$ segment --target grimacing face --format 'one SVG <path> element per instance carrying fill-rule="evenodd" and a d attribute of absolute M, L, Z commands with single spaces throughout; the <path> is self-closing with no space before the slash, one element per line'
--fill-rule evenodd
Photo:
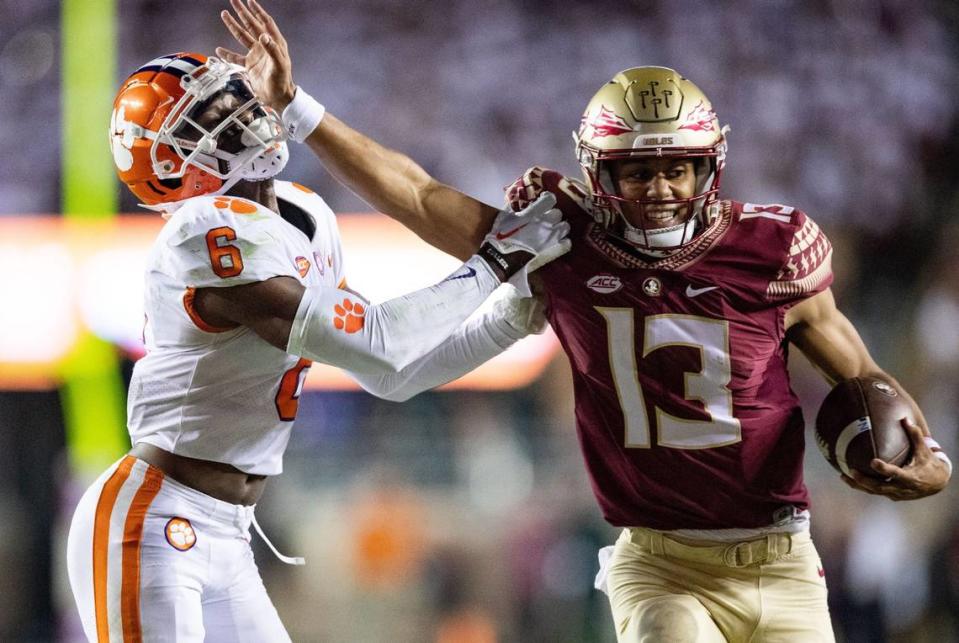
<path fill-rule="evenodd" d="M 245 98 L 229 91 L 221 91 L 205 102 L 192 110 L 192 116 L 198 125 L 210 132 L 214 129 L 245 102 Z M 243 129 L 234 122 L 228 125 L 217 137 L 217 148 L 226 152 L 236 154 L 243 150 L 246 146 L 241 141 Z M 185 123 L 175 134 L 183 139 L 195 141 L 199 140 L 201 135 L 197 129 Z M 250 124 L 258 115 L 258 106 L 244 111 L 236 118 L 245 125 Z"/>
<path fill-rule="evenodd" d="M 638 158 L 610 162 L 610 172 L 618 196 L 631 200 L 649 199 L 662 200 L 691 198 L 694 194 L 696 183 L 694 160 L 687 158 Z M 629 223 L 637 228 L 658 229 L 679 225 L 689 218 L 690 208 L 682 204 L 642 205 L 631 203 L 620 203 L 623 213 Z"/>

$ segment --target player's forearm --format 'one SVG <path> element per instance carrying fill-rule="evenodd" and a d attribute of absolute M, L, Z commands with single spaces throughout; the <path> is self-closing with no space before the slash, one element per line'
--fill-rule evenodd
<path fill-rule="evenodd" d="M 500 281 L 483 259 L 477 257 L 470 260 L 448 278 L 430 287 L 373 306 L 350 292 L 325 288 L 310 288 L 305 291 L 296 314 L 286 348 L 292 354 L 353 371 L 377 376 L 396 373 L 432 350 L 460 326 L 463 322 L 499 285 Z"/>
<path fill-rule="evenodd" d="M 406 156 L 384 147 L 368 137 L 351 128 L 331 114 L 327 113 L 318 126 L 305 141 L 330 173 L 369 204 L 403 223 L 413 223 L 422 216 L 424 208 L 424 194 L 433 178 Z"/>
<path fill-rule="evenodd" d="M 429 353 L 416 360 L 396 373 L 377 375 L 350 372 L 351 376 L 367 391 L 378 397 L 398 402 L 407 400 L 422 392 L 442 385 L 459 378 L 504 351 L 521 338 L 524 333 L 515 329 L 506 321 L 493 313 L 488 313 L 476 319 L 466 322 L 452 335 Z"/>
<path fill-rule="evenodd" d="M 841 380 L 857 377 L 875 377 L 893 382 L 904 392 L 916 411 L 918 423 L 925 434 L 930 435 L 928 425 L 918 405 L 890 374 L 884 371 L 874 360 L 854 325 L 836 308 L 831 291 L 826 291 L 796 306 L 787 316 L 787 323 L 792 322 L 788 331 L 788 337 L 833 386 Z"/>
<path fill-rule="evenodd" d="M 797 346 L 830 383 L 834 384 L 844 379 L 865 376 L 884 376 L 882 369 L 876 364 L 855 327 L 837 308 L 831 289 L 826 290 L 799 303 L 787 311 L 784 321 L 788 340 Z"/>
<path fill-rule="evenodd" d="M 495 209 L 438 182 L 408 156 L 387 148 L 351 128 L 328 112 L 319 125 L 305 141 L 333 176 L 377 210 L 397 220 L 431 245 L 461 259 L 466 259 L 477 250 L 496 213 Z"/>
<path fill-rule="evenodd" d="M 838 328 L 825 328 L 821 325 L 812 325 L 800 324 L 790 329 L 789 340 L 796 345 L 818 371 L 833 385 L 844 379 L 867 376 L 885 376 L 882 370 L 874 361 L 857 333 L 850 334 Z"/>

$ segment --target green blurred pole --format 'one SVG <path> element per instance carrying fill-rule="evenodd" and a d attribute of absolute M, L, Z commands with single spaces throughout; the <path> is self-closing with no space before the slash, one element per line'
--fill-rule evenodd
<path fill-rule="evenodd" d="M 66 218 L 78 221 L 104 220 L 116 216 L 117 202 L 113 165 L 107 133 L 114 91 L 116 59 L 116 0 L 63 0 L 61 20 L 62 54 L 62 213 Z M 128 448 L 125 425 L 123 384 L 114 347 L 84 330 L 73 351 L 63 364 L 61 396 L 67 431 L 67 442 L 74 471 L 86 476 L 98 473 Z M 104 293 L 104 296 L 124 296 L 120 293 Z"/>

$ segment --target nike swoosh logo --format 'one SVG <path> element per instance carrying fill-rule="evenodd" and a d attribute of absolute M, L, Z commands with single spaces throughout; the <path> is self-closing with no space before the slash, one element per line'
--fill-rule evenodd
<path fill-rule="evenodd" d="M 495 238 L 498 240 L 503 240 L 512 236 L 528 225 L 528 223 L 521 225 L 514 229 L 507 232 L 500 232 L 496 233 Z"/>
<path fill-rule="evenodd" d="M 714 290 L 718 288 L 717 286 L 712 286 L 700 288 L 694 288 L 690 285 L 687 285 L 685 293 L 687 297 L 692 298 L 709 291 Z"/>
<path fill-rule="evenodd" d="M 458 275 L 450 276 L 445 281 L 462 279 L 474 277 L 476 274 L 476 270 L 470 267 L 468 267 L 466 272 L 462 274 Z"/>

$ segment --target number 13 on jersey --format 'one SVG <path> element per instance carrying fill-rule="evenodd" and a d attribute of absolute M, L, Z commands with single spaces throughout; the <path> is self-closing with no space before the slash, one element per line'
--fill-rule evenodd
<path fill-rule="evenodd" d="M 635 338 L 635 311 L 631 308 L 595 307 L 606 321 L 610 367 L 624 418 L 626 447 L 647 449 L 652 446 L 650 420 L 640 380 L 639 360 L 657 350 L 666 350 L 671 346 L 685 346 L 700 350 L 702 368 L 700 372 L 684 372 L 683 398 L 701 401 L 710 420 L 689 419 L 672 416 L 654 405 L 658 445 L 672 448 L 693 449 L 716 448 L 741 441 L 741 422 L 734 417 L 732 395 L 727 386 L 731 378 L 728 322 L 699 316 L 675 314 L 653 315 L 644 318 L 642 355 L 637 354 Z"/>

